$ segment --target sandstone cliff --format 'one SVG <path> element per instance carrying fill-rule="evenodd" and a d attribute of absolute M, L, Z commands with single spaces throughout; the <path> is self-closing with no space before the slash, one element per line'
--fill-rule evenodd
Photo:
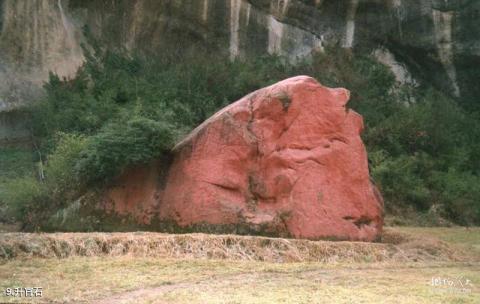
<path fill-rule="evenodd" d="M 0 4 L 0 111 L 5 112 L 32 101 L 41 93 L 40 86 L 51 70 L 62 76 L 72 76 L 83 59 L 81 47 L 83 26 L 87 24 L 94 36 L 106 42 L 110 47 L 137 51 L 152 56 L 162 56 L 169 52 L 190 53 L 203 50 L 228 56 L 232 59 L 250 57 L 268 53 L 286 56 L 292 61 L 308 56 L 314 50 L 321 50 L 330 45 L 337 45 L 357 51 L 374 53 L 380 61 L 390 66 L 399 82 L 428 82 L 442 88 L 450 95 L 460 97 L 480 96 L 474 80 L 475 66 L 480 60 L 480 2 L 472 0 L 227 0 L 115 0 L 2 0 Z"/>

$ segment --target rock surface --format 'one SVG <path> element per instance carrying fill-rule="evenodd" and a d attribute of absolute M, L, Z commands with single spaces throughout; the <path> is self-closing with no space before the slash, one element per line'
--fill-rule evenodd
<path fill-rule="evenodd" d="M 174 159 L 168 170 L 160 170 L 157 162 L 145 167 L 127 172 L 107 194 L 104 207 L 121 215 L 133 215 L 139 223 L 149 224 L 153 221 L 173 223 L 180 228 L 189 227 L 193 230 L 205 230 L 205 226 L 220 232 L 253 233 L 314 239 L 341 239 L 371 241 L 376 239 L 382 228 L 382 199 L 369 177 L 366 151 L 360 136 L 363 126 L 362 117 L 345 106 L 349 98 L 348 90 L 326 88 L 310 77 L 298 76 L 257 91 L 221 110 L 197 128 L 174 148 Z"/>
<path fill-rule="evenodd" d="M 81 32 L 86 25 L 93 36 L 113 50 L 124 49 L 154 58 L 170 53 L 186 55 L 203 52 L 233 59 L 255 58 L 267 53 L 283 56 L 294 62 L 299 58 L 306 58 L 313 52 L 337 45 L 361 53 L 374 53 L 379 61 L 389 66 L 400 83 L 423 83 L 432 84 L 446 93 L 464 100 L 479 100 L 480 88 L 476 82 L 480 53 L 480 1 L 470 0 L 383 0 L 161 0 L 28 0 L 0 1 L 0 112 L 10 113 L 25 104 L 40 99 L 42 82 L 48 79 L 48 71 L 54 71 L 62 77 L 72 77 L 83 61 L 84 55 L 80 45 L 88 42 Z M 0 139 L 15 139 L 22 135 L 17 129 L 23 122 L 14 122 L 12 118 L 4 121 Z"/>
<path fill-rule="evenodd" d="M 35 88 L 48 78 L 48 71 L 53 71 L 62 76 L 73 76 L 84 59 L 80 44 L 86 42 L 81 30 L 86 24 L 95 37 L 106 43 L 111 49 L 126 49 L 152 56 L 162 56 L 169 51 L 195 53 L 201 50 L 235 58 L 255 57 L 267 53 L 285 56 L 294 61 L 298 57 L 308 56 L 314 50 L 322 50 L 325 46 L 338 45 L 348 48 L 375 50 L 382 47 L 417 78 L 426 80 L 454 95 L 478 94 L 477 84 L 464 81 L 477 65 L 480 54 L 480 1 L 470 0 L 424 0 L 420 1 L 394 0 L 164 0 L 28 0 L 0 1 L 0 111 L 7 111 L 33 99 L 26 92 L 35 93 Z"/>

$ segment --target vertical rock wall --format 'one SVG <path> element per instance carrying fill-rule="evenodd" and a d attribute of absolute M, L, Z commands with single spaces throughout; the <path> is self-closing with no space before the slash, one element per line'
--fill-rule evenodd
<path fill-rule="evenodd" d="M 480 90 L 472 80 L 477 73 L 474 68 L 480 56 L 480 1 L 464 0 L 223 0 L 2 0 L 0 6 L 0 111 L 8 111 L 36 99 L 41 92 L 40 87 L 50 70 L 62 76 L 72 76 L 83 59 L 81 48 L 83 26 L 88 25 L 93 35 L 113 49 L 125 49 L 151 56 L 161 57 L 205 52 L 235 59 L 249 58 L 268 53 L 285 56 L 293 62 L 329 45 L 337 45 L 357 51 L 370 52 L 382 50 L 384 62 L 398 75 L 401 66 L 410 77 L 429 82 L 449 92 L 452 96 L 478 98 Z M 408 76 L 397 75 L 400 79 Z"/>
<path fill-rule="evenodd" d="M 0 2 L 0 134 L 0 143 L 7 143 L 25 141 L 29 135 L 25 122 L 25 116 L 16 110 L 21 106 L 38 100 L 42 93 L 41 86 L 48 77 L 49 70 L 63 77 L 72 77 L 84 59 L 80 45 L 81 39 L 78 25 L 73 22 L 67 12 L 68 0 L 27 0 L 23 1 L 5 0 Z"/>
<path fill-rule="evenodd" d="M 9 109 L 25 102 L 29 102 L 35 95 L 35 91 L 48 76 L 48 72 L 52 71 L 65 78 L 74 74 L 84 58 L 80 46 L 81 41 L 78 28 L 68 17 L 64 7 L 68 5 L 68 0 L 44 0 L 10 1 L 2 1 L 1 8 L 0 57 L 0 111 Z"/>

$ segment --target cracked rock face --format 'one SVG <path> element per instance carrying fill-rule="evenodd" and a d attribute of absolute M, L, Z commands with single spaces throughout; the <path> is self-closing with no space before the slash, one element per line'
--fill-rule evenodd
<path fill-rule="evenodd" d="M 380 234 L 382 227 L 382 198 L 370 181 L 366 151 L 360 136 L 363 126 L 362 116 L 345 107 L 349 97 L 348 90 L 326 88 L 310 77 L 300 76 L 291 78 L 255 92 L 221 110 L 197 128 L 174 148 L 174 160 L 168 171 L 165 184 L 158 191 L 150 190 L 148 197 L 142 196 L 143 212 L 157 217 L 161 221 L 172 221 L 181 227 L 215 226 L 228 227 L 226 232 L 244 232 L 314 239 L 338 239 L 372 241 Z M 124 180 L 123 187 L 116 190 L 115 210 L 125 210 L 126 205 L 135 206 L 135 202 L 121 201 L 126 195 L 118 195 L 118 191 L 125 194 L 134 191 L 133 187 L 141 181 L 137 175 Z"/>

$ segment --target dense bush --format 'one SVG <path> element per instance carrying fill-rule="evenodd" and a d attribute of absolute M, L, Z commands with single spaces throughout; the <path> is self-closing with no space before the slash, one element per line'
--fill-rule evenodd
<path fill-rule="evenodd" d="M 22 206 L 25 201 L 29 201 L 30 198 L 25 199 L 24 192 L 28 187 L 21 184 L 31 184 L 30 180 L 35 187 L 37 185 L 37 181 L 33 178 L 33 173 L 34 169 L 32 153 L 28 148 L 22 147 L 15 148 L 5 147 L 0 149 L 0 222 L 9 222 L 15 219 L 21 212 Z M 31 178 L 28 181 L 23 179 L 27 177 Z M 21 192 L 16 195 L 14 193 L 18 191 Z"/>
<path fill-rule="evenodd" d="M 57 207 L 66 201 L 75 199 L 78 192 L 81 188 L 83 184 L 76 176 L 75 165 L 79 161 L 81 153 L 88 147 L 88 142 L 86 137 L 81 135 L 61 133 L 57 133 L 55 140 L 55 149 L 48 156 L 43 174 L 45 177 L 42 182 L 47 190 L 48 188 L 51 200 L 57 203 Z"/>
<path fill-rule="evenodd" d="M 45 166 L 39 166 L 37 174 L 30 172 L 22 177 L 17 177 L 9 180 L 3 184 L 3 188 L 0 192 L 0 200 L 4 205 L 6 209 L 5 213 L 9 216 L 20 218 L 26 223 L 33 221 L 33 217 L 42 217 L 43 213 L 48 213 L 65 206 L 72 200 L 76 198 L 81 189 L 82 183 L 75 177 L 74 166 L 78 160 L 81 152 L 86 146 L 86 137 L 79 135 L 58 133 L 53 140 L 55 141 L 55 147 L 48 156 Z"/>
<path fill-rule="evenodd" d="M 122 169 L 130 164 L 140 163 L 150 160 L 159 155 L 159 151 L 168 151 L 175 144 L 175 130 L 165 122 L 154 121 L 150 119 L 140 117 L 129 120 L 125 123 L 119 122 L 109 124 L 98 133 L 90 138 L 88 144 L 83 150 L 75 166 L 76 175 L 78 179 L 88 184 L 92 184 L 95 182 L 103 182 L 111 178 L 120 173 Z"/>
<path fill-rule="evenodd" d="M 480 128 L 480 123 L 474 120 L 453 101 L 435 92 L 430 91 L 423 95 L 415 104 L 400 107 L 388 118 L 370 127 L 365 134 L 366 141 L 372 162 L 372 174 L 379 183 L 387 200 L 387 206 L 393 207 L 413 205 L 419 210 L 426 212 L 432 208 L 441 208 L 443 216 L 463 225 L 480 221 L 479 187 L 480 181 L 478 174 L 478 150 L 475 143 L 480 139 L 474 130 Z"/>
<path fill-rule="evenodd" d="M 11 197 L 13 205 L 42 204 L 53 212 L 80 197 L 86 190 L 101 186 L 130 165 L 148 161 L 169 151 L 177 140 L 220 108 L 252 91 L 288 77 L 301 74 L 311 75 L 326 85 L 346 87 L 352 91 L 352 99 L 349 105 L 364 116 L 367 128 L 363 136 L 368 149 L 372 174 L 385 197 L 388 212 L 399 212 L 412 208 L 425 215 L 433 210 L 439 215 L 461 224 L 480 223 L 480 126 L 478 113 L 465 111 L 457 102 L 428 87 L 399 86 L 387 68 L 368 56 L 353 55 L 348 51 L 333 49 L 316 55 L 309 61 L 294 66 L 277 57 L 265 57 L 239 62 L 199 56 L 179 62 L 168 60 L 150 60 L 103 51 L 97 48 L 93 54 L 87 52 L 87 60 L 74 79 L 60 79 L 53 73 L 45 87 L 48 96 L 32 110 L 33 129 L 43 155 L 48 155 L 45 161 L 45 181 L 37 182 L 28 177 L 25 181 L 15 180 L 19 187 L 25 182 L 28 190 L 17 198 Z"/>
<path fill-rule="evenodd" d="M 3 209 L 2 216 L 7 218 L 1 219 L 7 221 L 12 219 L 22 219 L 23 221 L 27 221 L 27 215 L 29 207 L 34 204 L 40 207 L 49 207 L 45 206 L 41 206 L 45 195 L 45 190 L 42 184 L 34 177 L 29 175 L 19 178 L 15 178 L 10 180 L 4 184 L 4 188 L 0 193 L 0 200 Z"/>

